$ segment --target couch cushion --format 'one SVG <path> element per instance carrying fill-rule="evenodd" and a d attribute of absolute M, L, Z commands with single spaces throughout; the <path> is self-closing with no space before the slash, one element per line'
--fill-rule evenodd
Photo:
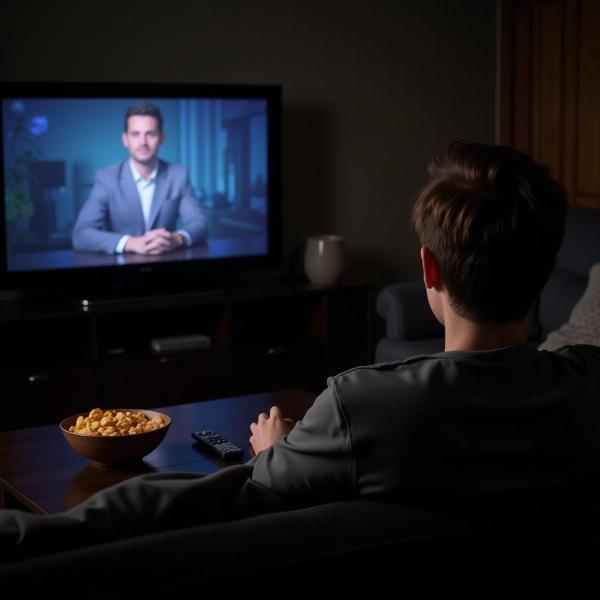
<path fill-rule="evenodd" d="M 557 269 L 546 287 L 542 292 L 539 305 L 539 319 L 541 327 L 541 339 L 567 322 L 573 308 L 585 291 L 591 267 L 596 263 L 600 262 L 600 210 L 593 210 L 574 207 L 568 210 L 564 240 L 559 252 L 557 262 Z"/>
<path fill-rule="evenodd" d="M 553 350 L 565 345 L 574 344 L 587 344 L 600 345 L 600 262 L 591 267 L 588 285 L 583 295 L 572 310 L 569 320 L 558 329 L 551 332 L 539 349 Z"/>
<path fill-rule="evenodd" d="M 581 279 L 586 279 L 593 264 L 600 262 L 600 210 L 595 210 L 579 208 L 571 208 L 568 212 L 564 240 L 558 255 L 558 263 L 560 268 L 568 271 Z"/>
<path fill-rule="evenodd" d="M 425 338 L 444 337 L 443 327 L 434 316 L 429 306 L 425 287 L 422 281 L 410 281 L 384 287 L 379 293 L 377 297 L 376 307 L 379 315 L 385 320 L 386 330 L 386 337 L 391 339 L 412 340 L 419 340 Z"/>
<path fill-rule="evenodd" d="M 559 268 L 555 273 L 541 294 L 539 305 L 539 318 L 541 330 L 541 339 L 545 338 L 550 332 L 556 330 L 562 325 L 567 322 L 573 308 L 582 296 L 587 286 L 587 276 L 582 278 L 570 271 Z"/>
<path fill-rule="evenodd" d="M 139 537 L 40 557 L 0 567 L 0 583 L 7 589 L 19 590 L 19 597 L 34 597 L 33 592 L 63 589 L 84 598 L 157 598 L 159 592 L 169 598 L 182 597 L 184 592 L 228 598 L 242 594 L 246 597 L 302 599 L 354 597 L 358 589 L 371 593 L 385 583 L 403 589 L 416 585 L 439 592 L 447 592 L 449 584 L 463 592 L 468 583 L 481 593 L 480 585 L 490 578 L 498 585 L 497 577 L 521 588 L 523 575 L 530 576 L 536 592 L 544 581 L 551 582 L 551 573 L 565 573 L 571 587 L 585 575 L 569 571 L 569 558 L 576 568 L 583 567 L 582 556 L 589 556 L 591 506 L 568 502 L 540 506 L 536 503 L 503 503 L 420 507 L 380 501 L 348 500 L 324 505 Z M 588 537 L 578 544 L 581 530 Z M 515 573 L 521 564 L 523 573 Z"/>

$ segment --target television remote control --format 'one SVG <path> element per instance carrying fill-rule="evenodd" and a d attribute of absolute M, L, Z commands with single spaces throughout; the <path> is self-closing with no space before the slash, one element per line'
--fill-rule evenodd
<path fill-rule="evenodd" d="M 241 459 L 243 455 L 243 450 L 234 444 L 212 430 L 202 430 L 200 431 L 192 432 L 192 436 L 197 440 L 202 447 L 226 460 L 233 459 Z"/>

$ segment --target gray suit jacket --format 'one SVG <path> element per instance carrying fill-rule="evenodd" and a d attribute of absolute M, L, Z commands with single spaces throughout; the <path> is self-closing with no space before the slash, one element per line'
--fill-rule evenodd
<path fill-rule="evenodd" d="M 74 227 L 72 236 L 73 248 L 82 251 L 100 251 L 108 254 L 113 253 L 118 242 L 123 235 L 139 236 L 145 233 L 146 229 L 137 188 L 127 159 L 119 163 L 99 170 L 90 196 L 81 209 Z M 161 160 L 159 163 L 155 189 L 150 216 L 150 229 L 163 228 L 172 231 L 176 229 L 178 218 L 181 222 L 181 226 L 190 236 L 192 245 L 202 243 L 206 238 L 206 219 L 188 181 L 186 169 L 180 165 L 168 163 Z"/>

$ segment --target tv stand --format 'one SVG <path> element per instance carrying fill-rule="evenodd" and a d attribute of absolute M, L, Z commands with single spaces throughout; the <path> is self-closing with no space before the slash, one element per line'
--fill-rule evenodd
<path fill-rule="evenodd" d="M 121 406 L 146 408 L 291 388 L 303 388 L 317 394 L 325 388 L 327 377 L 352 367 L 372 362 L 371 333 L 373 293 L 369 285 L 344 285 L 326 290 L 301 283 L 264 283 L 211 290 L 179 290 L 175 293 L 160 291 L 159 295 L 93 297 L 86 307 L 55 298 L 42 301 L 32 298 L 0 303 L 0 376 L 3 382 L 4 409 L 0 421 L 0 430 L 55 423 L 66 416 L 96 407 L 107 408 Z M 178 348 L 168 352 L 157 352 L 152 340 L 205 335 L 209 342 L 202 347 Z"/>
<path fill-rule="evenodd" d="M 72 298 L 70 299 L 81 307 L 88 308 L 110 305 L 118 306 L 128 304 L 138 304 L 150 303 L 154 304 L 165 303 L 171 303 L 184 300 L 196 300 L 200 301 L 209 297 L 223 297 L 225 293 L 225 288 L 208 288 L 204 290 L 170 291 L 148 294 L 129 292 L 131 293 L 119 292 L 111 294 L 94 294 Z"/>

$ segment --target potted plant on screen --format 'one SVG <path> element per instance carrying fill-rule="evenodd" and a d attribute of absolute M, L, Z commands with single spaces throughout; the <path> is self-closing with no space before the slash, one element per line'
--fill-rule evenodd
<path fill-rule="evenodd" d="M 11 106 L 12 118 L 12 126 L 8 130 L 6 147 L 9 160 L 5 175 L 5 209 L 8 234 L 11 242 L 17 245 L 28 240 L 29 232 L 29 223 L 35 212 L 35 208 L 31 193 L 31 185 L 36 179 L 32 172 L 31 165 L 42 157 L 43 153 L 38 140 L 48 129 L 48 119 L 45 115 L 27 116 L 24 102 L 14 101 Z"/>

